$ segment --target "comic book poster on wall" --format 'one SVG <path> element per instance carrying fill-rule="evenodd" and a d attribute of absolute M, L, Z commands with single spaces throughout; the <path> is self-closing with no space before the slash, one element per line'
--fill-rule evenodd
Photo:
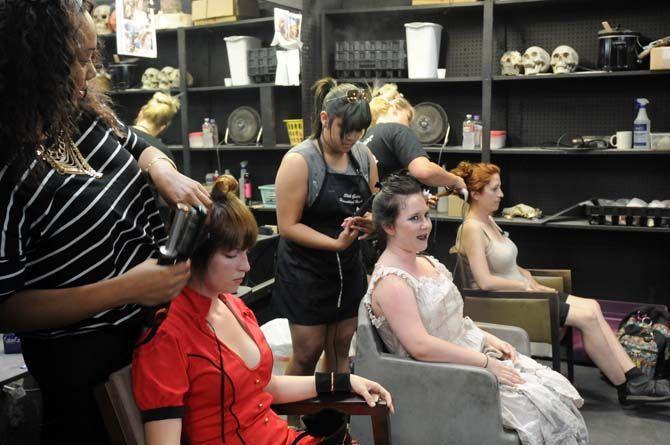
<path fill-rule="evenodd" d="M 116 30 L 117 42 L 117 50 L 118 54 L 141 57 L 152 58 L 157 58 L 157 50 L 156 29 L 154 11 L 154 0 L 116 0 L 116 8 L 117 26 Z"/>

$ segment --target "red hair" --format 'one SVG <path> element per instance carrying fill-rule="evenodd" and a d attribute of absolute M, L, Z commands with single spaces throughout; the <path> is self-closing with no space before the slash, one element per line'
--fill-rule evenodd
<path fill-rule="evenodd" d="M 490 163 L 471 163 L 467 161 L 461 161 L 455 169 L 451 170 L 452 173 L 460 177 L 465 181 L 467 189 L 470 193 L 475 192 L 480 192 L 491 180 L 494 174 L 500 174 L 500 169 L 497 165 Z"/>

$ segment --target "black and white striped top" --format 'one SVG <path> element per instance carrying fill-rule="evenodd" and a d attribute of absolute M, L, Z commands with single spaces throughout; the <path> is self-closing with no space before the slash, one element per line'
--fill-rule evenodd
<path fill-rule="evenodd" d="M 50 289 L 74 287 L 109 279 L 122 274 L 156 253 L 157 246 L 165 241 L 166 235 L 148 183 L 136 160 L 147 145 L 126 126 L 127 138 L 121 139 L 97 119 L 83 117 L 80 126 L 81 134 L 75 144 L 92 167 L 103 175 L 98 179 L 85 175 L 62 175 L 49 167 L 29 188 L 26 178 L 38 161 L 34 161 L 17 182 L 9 183 L 6 165 L 0 169 L 0 302 L 18 292 L 27 289 Z M 140 315 L 140 306 L 126 305 L 97 314 L 91 318 L 60 329 L 30 332 L 21 335 L 36 337 L 55 337 L 84 333 L 112 325 L 119 325 Z"/>

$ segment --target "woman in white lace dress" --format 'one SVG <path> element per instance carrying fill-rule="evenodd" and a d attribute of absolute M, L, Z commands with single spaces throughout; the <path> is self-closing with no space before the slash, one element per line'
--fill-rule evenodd
<path fill-rule="evenodd" d="M 583 419 L 578 409 L 584 402 L 574 387 L 561 375 L 525 356 L 517 353 L 511 345 L 481 330 L 468 318 L 463 316 L 463 302 L 459 292 L 453 283 L 451 273 L 434 258 L 417 254 L 426 249 L 432 225 L 428 215 L 428 208 L 419 183 L 409 175 L 390 175 L 373 203 L 374 219 L 381 239 L 387 243 L 372 275 L 367 293 L 363 299 L 372 322 L 390 352 L 401 357 L 410 356 L 417 360 L 454 363 L 484 367 L 497 377 L 499 383 L 503 424 L 517 431 L 523 444 L 588 444 L 588 433 Z"/>

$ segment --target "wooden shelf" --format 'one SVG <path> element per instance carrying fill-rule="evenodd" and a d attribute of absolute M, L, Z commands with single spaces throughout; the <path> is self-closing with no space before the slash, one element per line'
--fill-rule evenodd
<path fill-rule="evenodd" d="M 426 146 L 425 149 L 428 153 L 451 153 L 460 154 L 477 155 L 481 156 L 481 150 L 477 149 L 478 150 L 472 149 L 465 149 L 461 147 L 457 146 L 447 146 L 443 148 L 440 146 Z"/>
<path fill-rule="evenodd" d="M 388 83 L 419 84 L 438 84 L 461 83 L 478 83 L 482 81 L 482 76 L 474 76 L 472 77 L 449 77 L 442 79 L 435 78 L 423 79 L 395 78 L 342 78 L 338 79 L 338 82 L 357 83 L 372 84 L 376 82 L 381 84 Z"/>
<path fill-rule="evenodd" d="M 669 233 L 670 233 L 670 228 L 654 227 L 654 228 L 630 226 L 608 225 L 590 225 L 587 220 L 576 220 L 572 219 L 551 221 L 545 224 L 542 224 L 543 219 L 533 220 L 529 220 L 521 218 L 515 218 L 510 220 L 502 217 L 495 217 L 494 219 L 498 225 L 505 226 L 516 226 L 538 228 L 585 230 L 607 231 L 628 232 Z M 463 220 L 459 217 L 449 216 L 443 213 L 431 212 L 431 219 L 437 221 L 441 221 L 460 224 Z"/>
<path fill-rule="evenodd" d="M 665 76 L 670 75 L 670 70 L 659 70 L 655 71 L 647 70 L 638 70 L 634 71 L 617 71 L 613 72 L 597 71 L 580 72 L 561 74 L 546 73 L 542 74 L 523 76 L 525 75 L 513 76 L 507 76 L 497 75 L 492 77 L 494 82 L 512 82 L 535 81 L 552 81 L 567 80 L 588 79 L 619 78 L 658 76 Z"/>
<path fill-rule="evenodd" d="M 251 145 L 234 145 L 231 144 L 227 145 L 220 145 L 218 148 L 219 152 L 221 153 L 233 151 L 276 151 L 289 150 L 292 146 L 289 144 L 277 144 L 273 146 Z M 204 152 L 215 152 L 217 149 L 217 147 L 201 147 L 195 148 L 191 147 L 190 150 L 191 153 Z M 174 150 L 179 150 L 183 149 L 183 146 L 179 148 L 175 148 Z"/>
<path fill-rule="evenodd" d="M 216 86 L 194 87 L 190 87 L 185 91 L 192 92 L 209 92 L 222 91 L 242 89 L 257 88 L 267 87 L 280 88 L 299 88 L 301 85 L 279 85 L 272 83 L 258 83 L 254 84 L 231 86 Z"/>
<path fill-rule="evenodd" d="M 527 147 L 492 149 L 491 152 L 492 155 L 543 155 L 566 156 L 642 156 L 646 155 L 657 156 L 665 156 L 670 155 L 670 150 L 631 149 L 597 149 L 591 150 L 571 149 L 567 148 L 563 150 L 555 148 Z"/>
<path fill-rule="evenodd" d="M 473 2 L 461 3 L 457 2 L 445 4 L 417 5 L 418 6 L 393 6 L 383 7 L 361 8 L 351 8 L 343 9 L 327 10 L 323 13 L 326 15 L 343 15 L 365 13 L 414 13 L 418 12 L 422 13 L 439 12 L 440 10 L 455 9 L 459 9 L 463 8 L 468 9 L 478 9 L 483 7 L 483 1 L 481 2 Z"/>
<path fill-rule="evenodd" d="M 495 7 L 500 7 L 500 8 L 516 6 L 524 6 L 541 7 L 553 4 L 555 5 L 560 4 L 562 5 L 572 3 L 579 3 L 580 7 L 586 6 L 611 5 L 614 3 L 621 3 L 629 5 L 631 4 L 630 0 L 494 0 Z M 634 4 L 645 4 L 664 3 L 668 0 L 639 0 Z"/>
<path fill-rule="evenodd" d="M 145 94 L 150 94 L 152 95 L 157 92 L 161 91 L 163 92 L 168 91 L 171 93 L 179 93 L 180 90 L 177 88 L 172 88 L 168 90 L 158 89 L 150 89 L 132 88 L 134 89 L 116 90 L 111 90 L 106 93 L 110 96 L 132 95 Z"/>
<path fill-rule="evenodd" d="M 228 29 L 233 29 L 239 27 L 252 27 L 265 24 L 274 24 L 274 17 L 259 17 L 261 18 L 246 19 L 233 22 L 220 23 L 204 25 L 199 25 L 183 28 L 186 32 L 201 31 L 213 31 L 221 29 L 225 30 Z"/>

